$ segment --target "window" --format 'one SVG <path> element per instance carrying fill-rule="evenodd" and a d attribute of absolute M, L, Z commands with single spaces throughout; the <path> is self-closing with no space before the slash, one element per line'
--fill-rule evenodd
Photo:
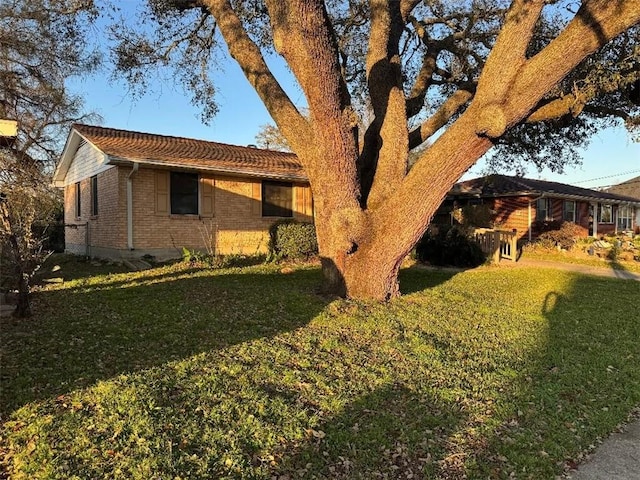
<path fill-rule="evenodd" d="M 576 222 L 576 205 L 575 201 L 563 201 L 563 217 L 564 221 L 571 222 Z"/>
<path fill-rule="evenodd" d="M 622 205 L 618 207 L 617 224 L 617 229 L 622 230 L 631 230 L 632 226 L 632 206 L 624 206 Z"/>
<path fill-rule="evenodd" d="M 612 209 L 612 205 L 601 204 L 600 207 L 599 213 L 599 217 L 598 219 L 599 223 L 613 223 Z"/>
<path fill-rule="evenodd" d="M 93 176 L 91 179 L 91 197 L 92 201 L 91 216 L 98 216 L 98 185 L 97 176 Z"/>
<path fill-rule="evenodd" d="M 76 218 L 80 218 L 81 216 L 81 189 L 80 182 L 76 182 L 75 187 L 75 214 Z"/>
<path fill-rule="evenodd" d="M 536 220 L 543 221 L 552 220 L 551 203 L 550 199 L 545 198 L 541 198 L 537 200 L 536 209 Z"/>
<path fill-rule="evenodd" d="M 198 215 L 198 175 L 192 173 L 170 172 L 170 198 L 171 214 L 189 214 Z"/>
<path fill-rule="evenodd" d="M 262 186 L 262 217 L 293 217 L 292 207 L 293 193 L 293 183 L 269 181 L 263 181 Z"/>

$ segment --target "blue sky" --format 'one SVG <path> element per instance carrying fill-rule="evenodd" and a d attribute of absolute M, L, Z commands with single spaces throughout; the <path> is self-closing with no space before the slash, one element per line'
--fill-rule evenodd
<path fill-rule="evenodd" d="M 102 125 L 110 127 L 153 133 L 196 138 L 240 145 L 253 144 L 260 126 L 272 121 L 254 90 L 250 87 L 237 65 L 229 61 L 217 79 L 219 113 L 208 127 L 200 121 L 199 110 L 190 104 L 188 95 L 168 81 L 157 81 L 153 89 L 143 97 L 134 101 L 128 94 L 126 83 L 109 79 L 104 73 L 72 83 L 71 87 L 85 97 L 87 110 L 96 112 L 102 116 Z M 640 175 L 640 143 L 633 143 L 623 127 L 604 130 L 593 138 L 590 146 L 583 153 L 583 162 L 581 166 L 567 168 L 564 174 L 558 174 L 545 170 L 539 173 L 533 165 L 529 170 L 527 176 L 577 185 L 586 188 L 593 188 L 615 184 Z M 301 91 L 295 87 L 291 75 L 280 65 L 275 66 L 282 84 L 297 105 L 305 105 Z M 483 175 L 483 163 L 481 159 L 463 178 L 470 178 Z M 278 60 L 270 59 L 277 64 Z"/>

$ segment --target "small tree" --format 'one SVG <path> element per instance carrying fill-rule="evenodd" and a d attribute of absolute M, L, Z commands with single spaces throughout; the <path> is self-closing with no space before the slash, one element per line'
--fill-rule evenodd
<path fill-rule="evenodd" d="M 258 147 L 267 149 L 288 152 L 292 151 L 291 150 L 289 143 L 279 130 L 278 127 L 272 124 L 265 124 L 260 126 L 259 130 L 255 137 Z"/>
<path fill-rule="evenodd" d="M 8 152 L 0 152 L 0 246 L 2 253 L 2 274 L 9 278 L 10 285 L 18 290 L 18 301 L 14 315 L 18 317 L 27 317 L 31 315 L 29 296 L 31 281 L 33 276 L 48 254 L 42 247 L 46 237 L 46 231 L 39 235 L 34 234 L 34 224 L 46 225 L 52 220 L 59 207 L 59 198 L 50 187 L 38 168 L 25 165 Z"/>
<path fill-rule="evenodd" d="M 99 54 L 88 47 L 87 34 L 98 12 L 91 0 L 7 0 L 0 3 L 0 118 L 17 120 L 18 124 L 17 137 L 0 149 L 0 230 L 2 245 L 3 273 L 8 272 L 20 292 L 16 316 L 23 317 L 30 315 L 28 294 L 31 279 L 46 254 L 42 248 L 47 232 L 34 233 L 33 224 L 48 224 L 60 201 L 50 186 L 50 174 L 63 145 L 62 141 L 71 123 L 88 118 L 82 112 L 82 98 L 69 94 L 66 79 L 93 71 L 98 66 Z"/>

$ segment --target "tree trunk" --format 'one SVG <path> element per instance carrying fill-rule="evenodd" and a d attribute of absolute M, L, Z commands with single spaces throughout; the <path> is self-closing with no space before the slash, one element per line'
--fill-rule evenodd
<path fill-rule="evenodd" d="M 398 248 L 389 248 L 388 238 L 383 235 L 376 235 L 371 229 L 367 229 L 366 219 L 349 223 L 336 221 L 336 216 L 328 221 L 319 217 L 316 222 L 323 274 L 323 291 L 336 295 L 353 299 L 386 301 L 399 295 L 398 275 L 400 266 L 409 250 Z M 397 232 L 399 236 L 406 236 L 408 232 Z M 390 239 L 395 243 L 395 239 Z"/>
<path fill-rule="evenodd" d="M 386 301 L 399 295 L 398 273 L 403 260 L 420 238 L 451 187 L 468 168 L 489 149 L 492 143 L 488 138 L 477 135 L 474 130 L 478 116 L 477 109 L 471 108 L 435 142 L 385 203 L 370 210 L 355 209 L 349 202 L 335 203 L 336 184 L 329 177 L 315 183 L 323 186 L 318 193 L 324 197 L 320 200 L 316 222 L 320 254 L 323 259 L 323 272 L 327 289 L 334 293 L 352 298 Z M 425 182 L 429 178 L 429 189 L 421 188 Z"/>
<path fill-rule="evenodd" d="M 22 274 L 19 281 L 18 286 L 18 293 L 16 310 L 14 311 L 13 316 L 19 318 L 24 318 L 32 316 L 29 294 L 30 289 L 29 280 L 29 276 L 26 274 Z"/>
<path fill-rule="evenodd" d="M 352 252 L 343 251 L 332 254 L 328 252 L 321 252 L 321 259 L 323 275 L 323 291 L 340 296 L 354 299 L 387 301 L 400 295 L 398 279 L 399 268 L 407 253 L 396 251 L 384 250 L 383 242 L 374 241 L 365 249 Z"/>

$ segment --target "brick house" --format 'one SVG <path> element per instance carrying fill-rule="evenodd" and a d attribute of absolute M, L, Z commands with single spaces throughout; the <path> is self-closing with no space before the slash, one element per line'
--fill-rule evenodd
<path fill-rule="evenodd" d="M 607 192 L 625 196 L 633 198 L 640 201 L 640 176 L 638 176 L 633 178 L 619 184 L 610 187 L 606 189 Z M 640 226 L 640 208 L 636 208 L 636 226 Z"/>
<path fill-rule="evenodd" d="M 585 235 L 597 236 L 625 231 L 633 231 L 638 225 L 636 221 L 636 211 L 640 210 L 640 200 L 618 194 L 587 189 L 561 183 L 501 175 L 490 175 L 455 184 L 449 193 L 439 212 L 440 222 L 453 218 L 453 211 L 466 205 L 487 205 L 494 223 L 507 230 L 517 230 L 520 239 L 531 240 L 538 236 L 540 226 L 543 222 L 554 221 L 569 221 L 584 227 Z"/>
<path fill-rule="evenodd" d="M 253 254 L 266 251 L 269 227 L 280 218 L 293 218 L 303 221 L 313 221 L 313 206 L 310 187 L 306 175 L 294 154 L 199 140 L 76 124 L 72 128 L 54 175 L 54 186 L 64 189 L 65 252 L 107 258 L 137 258 L 148 254 L 160 259 L 180 257 L 183 247 L 204 250 L 214 248 L 217 253 Z"/>

